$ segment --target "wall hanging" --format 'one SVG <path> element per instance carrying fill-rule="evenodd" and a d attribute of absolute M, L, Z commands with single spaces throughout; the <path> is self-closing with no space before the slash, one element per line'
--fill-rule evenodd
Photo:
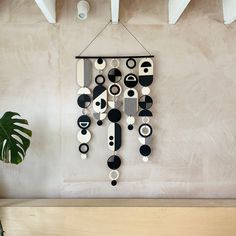
<path fill-rule="evenodd" d="M 123 157 L 119 156 L 119 151 L 122 147 L 122 127 L 120 122 L 123 118 L 126 120 L 127 128 L 130 132 L 137 132 L 139 136 L 137 141 L 140 142 L 139 154 L 145 163 L 149 160 L 151 152 L 151 136 L 153 132 L 150 119 L 153 115 L 150 109 L 153 103 L 150 87 L 153 81 L 153 60 L 154 56 L 150 54 L 131 32 L 122 24 L 125 28 L 138 42 L 148 53 L 148 55 L 134 56 L 80 56 L 107 26 L 107 25 L 103 29 L 76 58 L 77 60 L 77 82 L 79 87 L 77 102 L 82 114 L 78 118 L 77 122 L 79 129 L 77 136 L 79 144 L 79 150 L 81 158 L 85 159 L 89 157 L 89 143 L 93 135 L 100 135 L 98 134 L 91 134 L 89 128 L 92 121 L 95 121 L 98 126 L 101 126 L 101 132 L 107 132 L 107 147 L 111 153 L 107 158 L 107 167 L 110 169 L 108 175 L 112 186 L 116 186 L 120 175 L 119 169 L 121 165 Z M 135 123 L 137 119 L 141 119 L 141 124 L 137 128 Z M 124 72 L 128 70 L 128 73 Z"/>

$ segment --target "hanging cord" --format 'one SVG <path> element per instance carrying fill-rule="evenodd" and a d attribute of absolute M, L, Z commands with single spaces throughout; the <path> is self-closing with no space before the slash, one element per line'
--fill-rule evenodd
<path fill-rule="evenodd" d="M 109 21 L 101 30 L 100 32 L 99 30 L 99 32 L 90 42 L 82 51 L 78 56 L 80 56 L 84 53 L 82 52 L 85 52 L 90 45 L 97 39 L 99 35 L 103 33 L 103 32 L 107 27 L 110 23 L 111 25 L 111 21 Z"/>
<path fill-rule="evenodd" d="M 151 54 L 144 46 L 137 38 L 124 24 L 120 21 L 121 24 L 126 30 L 139 44 L 150 56 Z"/>
<path fill-rule="evenodd" d="M 77 57 L 76 55 L 76 58 L 80 58 L 81 56 L 89 47 L 98 37 L 99 36 L 101 35 L 108 26 L 109 24 L 110 26 L 111 22 L 110 20 L 97 34 L 89 43 L 80 53 Z M 151 56 L 152 56 L 151 54 L 144 46 L 131 31 L 120 21 L 119 22 L 129 34 L 133 37 L 146 52 Z"/>

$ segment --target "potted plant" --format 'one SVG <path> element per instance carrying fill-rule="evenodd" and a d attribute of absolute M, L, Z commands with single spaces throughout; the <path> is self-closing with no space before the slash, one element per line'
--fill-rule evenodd
<path fill-rule="evenodd" d="M 9 111 L 4 114 L 0 120 L 0 160 L 6 163 L 17 164 L 21 163 L 24 159 L 26 155 L 26 152 L 30 145 L 30 139 L 29 139 L 32 135 L 32 131 L 24 127 L 24 125 L 28 125 L 28 121 L 26 119 L 22 119 L 18 113 Z M 4 233 L 2 225 L 0 220 L 0 236 L 4 236 Z"/>

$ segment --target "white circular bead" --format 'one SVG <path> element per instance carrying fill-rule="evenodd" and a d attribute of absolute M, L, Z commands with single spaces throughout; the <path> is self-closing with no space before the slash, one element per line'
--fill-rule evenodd
<path fill-rule="evenodd" d="M 150 94 L 150 88 L 148 87 L 143 87 L 141 91 L 143 95 L 147 95 Z"/>
<path fill-rule="evenodd" d="M 96 60 L 95 61 L 95 68 L 100 71 L 104 69 L 106 66 L 106 61 L 105 60 L 101 58 L 99 58 Z M 99 65 L 98 61 L 100 59 L 102 60 L 102 63 L 100 64 Z"/>
<path fill-rule="evenodd" d="M 127 117 L 127 121 L 126 119 L 127 123 L 128 124 L 134 124 L 135 122 L 135 118 L 132 116 Z"/>
<path fill-rule="evenodd" d="M 81 154 L 81 159 L 83 160 L 87 159 L 87 154 Z"/>
<path fill-rule="evenodd" d="M 148 162 L 149 160 L 149 158 L 145 156 L 141 159 L 145 162 Z"/>
<path fill-rule="evenodd" d="M 110 180 L 117 180 L 119 177 L 119 171 L 115 170 L 111 170 L 113 171 L 110 171 L 109 176 Z"/>
<path fill-rule="evenodd" d="M 79 142 L 84 143 L 88 143 L 89 142 L 91 138 L 91 134 L 89 130 L 86 130 L 86 134 L 82 134 L 82 131 L 84 130 L 80 130 L 77 135 L 77 138 Z"/>
<path fill-rule="evenodd" d="M 151 120 L 147 117 L 143 117 L 142 120 L 143 123 L 149 123 L 150 121 Z"/>
<path fill-rule="evenodd" d="M 117 59 L 112 59 L 110 63 L 111 67 L 118 68 L 120 64 L 120 63 L 119 59 L 115 58 Z"/>
<path fill-rule="evenodd" d="M 89 114 L 88 113 L 88 110 L 85 108 L 82 109 L 82 114 L 85 115 Z"/>

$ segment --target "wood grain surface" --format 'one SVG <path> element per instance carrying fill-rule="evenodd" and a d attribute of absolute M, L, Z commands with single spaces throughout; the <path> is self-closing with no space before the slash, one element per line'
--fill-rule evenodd
<path fill-rule="evenodd" d="M 85 236 L 119 236 L 140 236 L 145 234 L 149 236 L 155 236 L 159 235 L 163 236 L 186 236 L 236 236 L 236 209 L 234 200 L 211 200 L 187 200 L 185 205 L 183 200 L 140 200 L 98 199 L 96 205 L 96 199 L 90 200 L 23 200 L 5 200 L 1 200 L 0 215 L 7 236 L 52 236 L 78 235 Z M 131 201 L 137 202 L 132 206 Z M 112 207 L 112 201 L 116 202 Z"/>

